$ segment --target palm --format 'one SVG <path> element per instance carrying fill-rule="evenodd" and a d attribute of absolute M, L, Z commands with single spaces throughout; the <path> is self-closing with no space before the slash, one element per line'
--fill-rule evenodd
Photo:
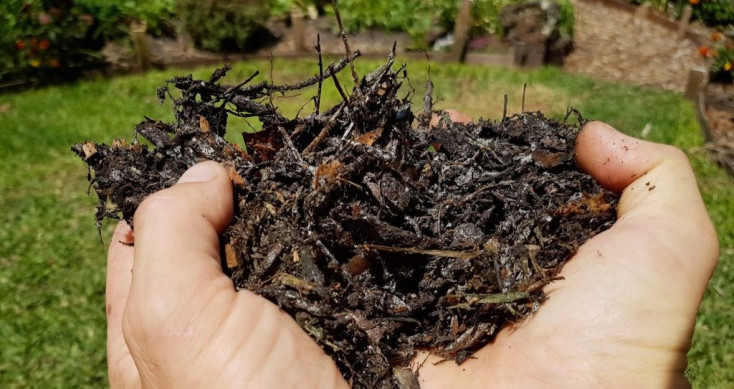
<path fill-rule="evenodd" d="M 475 354 L 476 359 L 459 366 L 452 363 L 433 365 L 428 361 L 420 371 L 422 388 L 449 387 L 459 382 L 466 382 L 466 388 L 485 387 L 490 382 L 506 387 L 546 387 L 551 383 L 564 387 L 603 387 L 607 385 L 618 387 L 678 387 L 684 385 L 685 354 L 698 301 L 681 290 L 687 279 L 668 273 L 663 281 L 653 269 L 639 265 L 653 258 L 662 258 L 671 254 L 644 248 L 642 253 L 634 252 L 640 248 L 630 244 L 629 234 L 634 233 L 616 228 L 586 244 L 561 274 L 567 278 L 548 287 L 549 299 L 534 317 L 512 328 L 506 328 L 493 343 Z M 627 243 L 626 247 L 615 245 L 615 241 Z"/>
<path fill-rule="evenodd" d="M 578 155 L 579 163 L 605 185 L 616 190 L 626 187 L 620 205 L 619 220 L 611 229 L 586 242 L 560 274 L 566 278 L 545 288 L 549 298 L 533 318 L 500 332 L 495 342 L 477 352 L 475 358 L 459 366 L 452 363 L 433 364 L 437 358 L 426 359 L 420 372 L 421 388 L 458 387 L 547 387 L 552 384 L 561 387 L 685 387 L 689 385 L 683 375 L 696 312 L 716 261 L 717 249 L 715 234 L 696 189 L 695 180 L 682 154 L 667 148 L 649 151 L 638 161 L 633 158 L 616 158 L 617 163 L 634 160 L 626 166 L 603 166 L 618 154 L 635 151 L 642 144 L 619 145 L 621 149 L 599 154 L 594 150 L 610 144 L 602 133 L 587 133 L 579 139 L 579 149 L 588 151 Z M 640 165 L 660 162 L 641 179 L 626 185 L 647 170 L 633 172 Z M 422 362 L 423 354 L 415 362 Z"/>
<path fill-rule="evenodd" d="M 609 189 L 624 192 L 619 206 L 619 219 L 613 227 L 584 244 L 560 274 L 565 278 L 546 287 L 549 298 L 535 315 L 516 326 L 504 329 L 493 343 L 478 351 L 472 358 L 459 366 L 451 362 L 436 364 L 438 357 L 418 355 L 415 360 L 422 388 L 535 387 L 683 387 L 688 385 L 683 376 L 695 315 L 717 259 L 717 240 L 684 155 L 667 147 L 642 143 L 610 130 L 600 123 L 592 123 L 578 136 L 577 163 Z M 216 387 L 348 387 L 333 363 L 292 319 L 265 300 L 248 292 L 234 293 L 230 280 L 220 272 L 218 233 L 228 225 L 232 210 L 230 185 L 224 170 L 217 166 L 213 182 L 177 185 L 142 205 L 141 220 L 137 216 L 135 249 L 114 242 L 123 240 L 124 228 L 118 228 L 108 260 L 108 357 L 111 383 L 127 386 Z M 188 230 L 198 231 L 196 238 Z"/>

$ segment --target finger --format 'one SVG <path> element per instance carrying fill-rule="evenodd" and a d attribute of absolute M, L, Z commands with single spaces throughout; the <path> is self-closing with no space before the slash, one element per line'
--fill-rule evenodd
<path fill-rule="evenodd" d="M 576 160 L 580 168 L 595 177 L 603 186 L 612 191 L 619 192 L 660 163 L 668 156 L 673 153 L 671 147 L 659 145 L 630 137 L 620 133 L 605 123 L 595 121 L 585 125 L 579 134 L 576 141 Z"/>
<path fill-rule="evenodd" d="M 194 313 L 198 305 L 205 306 L 210 302 L 204 300 L 224 290 L 234 292 L 231 281 L 221 270 L 219 236 L 230 223 L 233 211 L 233 196 L 231 183 L 224 168 L 213 162 L 204 162 L 193 167 L 186 172 L 175 186 L 149 196 L 138 208 L 135 215 L 135 264 L 128 307 L 139 311 L 133 314 L 138 320 L 151 320 L 156 324 L 176 317 L 170 314 L 187 305 Z"/>
<path fill-rule="evenodd" d="M 468 116 L 460 112 L 453 109 L 447 109 L 443 111 L 448 115 L 450 120 L 454 122 L 461 123 L 467 123 L 471 122 L 471 118 Z M 430 126 L 437 126 L 441 119 L 441 115 L 434 114 L 431 119 Z"/>
<path fill-rule="evenodd" d="M 600 122 L 591 122 L 583 128 L 577 139 L 576 150 L 576 160 L 582 170 L 589 172 L 604 186 L 615 191 L 623 190 L 618 209 L 618 220 L 613 229 L 618 230 L 637 231 L 646 234 L 653 230 L 658 237 L 664 237 L 663 244 L 670 245 L 664 250 L 674 255 L 660 260 L 692 277 L 698 291 L 703 291 L 716 263 L 718 256 L 718 244 L 715 231 L 706 210 L 697 186 L 695 176 L 685 155 L 679 150 L 672 147 L 643 141 L 627 136 Z M 674 261 L 681 257 L 692 259 L 681 259 L 679 264 Z M 650 239 L 649 246 L 653 245 L 655 239 Z M 698 262 L 691 258 L 702 258 Z"/>
<path fill-rule="evenodd" d="M 618 220 L 609 230 L 596 236 L 584 244 L 559 274 L 566 279 L 544 288 L 550 298 L 527 328 L 528 333 L 537 335 L 569 327 L 569 321 L 581 326 L 573 339 L 548 347 L 559 351 L 576 341 L 579 349 L 594 349 L 594 344 L 606 344 L 604 352 L 614 355 L 617 348 L 619 359 L 608 356 L 606 366 L 612 371 L 627 371 L 630 377 L 648 371 L 647 378 L 673 379 L 664 375 L 648 374 L 656 370 L 669 372 L 675 379 L 680 379 L 686 364 L 685 356 L 689 347 L 698 308 L 718 258 L 718 241 L 697 187 L 694 174 L 685 155 L 674 147 L 641 141 L 622 134 L 602 123 L 594 122 L 584 127 L 577 139 L 577 163 L 609 189 L 622 191 L 617 213 Z M 624 351 L 631 347 L 636 358 L 623 358 Z"/>
<path fill-rule="evenodd" d="M 123 314 L 131 284 L 134 253 L 132 231 L 126 222 L 120 221 L 113 234 L 108 252 L 106 291 L 107 337 L 107 352 L 109 381 L 111 386 L 116 387 L 139 382 L 137 370 L 124 339 L 122 329 Z"/>
<path fill-rule="evenodd" d="M 152 195 L 142 203 L 135 214 L 135 264 L 130 294 L 123 323 L 127 342 L 134 357 L 144 385 L 168 387 L 174 382 L 200 382 L 207 379 L 211 387 L 228 387 L 245 383 L 249 387 L 296 387 L 300 382 L 306 387 L 324 387 L 319 383 L 343 383 L 333 362 L 300 328 L 295 321 L 265 299 L 246 291 L 236 294 L 231 280 L 223 274 L 220 265 L 219 235 L 230 223 L 233 211 L 232 188 L 226 172 L 219 164 L 209 162 L 197 165 L 186 172 L 177 185 Z"/>

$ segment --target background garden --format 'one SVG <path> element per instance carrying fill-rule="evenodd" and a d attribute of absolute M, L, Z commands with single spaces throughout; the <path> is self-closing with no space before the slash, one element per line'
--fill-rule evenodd
<path fill-rule="evenodd" d="M 87 139 L 110 141 L 116 137 L 131 138 L 134 125 L 145 116 L 166 120 L 173 118 L 170 105 L 159 105 L 154 90 L 172 76 L 189 72 L 170 68 L 141 74 L 105 76 L 102 46 L 113 40 L 129 46 L 129 27 L 132 21 L 145 21 L 152 36 L 174 36 L 194 14 L 191 0 L 120 1 L 86 0 L 29 1 L 6 0 L 0 4 L 0 83 L 10 84 L 19 80 L 42 87 L 0 92 L 0 318 L 0 387 L 102 387 L 106 385 L 104 287 L 105 255 L 113 224 L 102 226 L 102 245 L 94 223 L 95 196 L 88 196 L 87 169 L 69 150 L 72 144 Z M 734 383 L 734 184 L 724 171 L 708 159 L 694 105 L 678 93 L 656 88 L 605 81 L 566 73 L 562 68 L 512 69 L 411 61 L 407 67 L 416 96 L 421 96 L 429 66 L 439 108 L 457 108 L 476 118 L 501 118 L 505 93 L 510 114 L 520 112 L 523 84 L 527 84 L 525 111 L 538 110 L 560 119 L 571 105 L 588 117 L 604 121 L 632 135 L 677 146 L 689 155 L 721 243 L 721 258 L 702 305 L 696 325 L 687 374 L 696 388 L 730 388 Z M 353 0 L 339 2 L 347 27 L 354 32 L 370 28 L 407 31 L 415 49 L 428 49 L 431 38 L 453 29 L 459 2 L 448 0 L 417 1 Z M 711 44 L 708 61 L 712 74 L 730 74 L 734 50 L 725 38 L 734 20 L 734 5 L 728 0 L 653 1 L 650 6 L 677 15 L 687 3 L 693 7 L 693 17 L 712 26 L 722 37 Z M 262 75 L 256 81 L 295 82 L 319 72 L 315 54 L 312 59 L 238 62 L 226 80 L 237 84 L 259 69 Z M 237 24 L 253 18 L 287 18 L 294 7 L 329 14 L 329 9 L 318 2 L 278 0 L 269 2 L 235 1 L 225 3 L 241 11 Z M 472 34 L 502 34 L 497 15 L 511 0 L 475 0 Z M 191 36 L 200 47 L 212 50 L 246 50 L 249 43 L 243 28 L 209 41 Z M 317 91 L 309 88 L 299 94 L 275 99 L 283 112 L 295 115 Z M 572 36 L 574 27 L 572 1 L 563 1 L 561 5 L 563 33 Z M 364 74 L 380 64 L 373 60 L 358 60 L 358 73 Z M 324 92 L 324 105 L 340 100 L 337 91 L 327 85 Z M 229 130 L 229 140 L 241 142 L 239 132 L 249 129 L 244 125 Z M 214 27 L 226 24 L 220 20 L 200 20 L 189 23 Z M 213 66 L 193 70 L 198 77 L 207 77 Z M 342 85 L 350 85 L 349 77 L 342 76 Z"/>

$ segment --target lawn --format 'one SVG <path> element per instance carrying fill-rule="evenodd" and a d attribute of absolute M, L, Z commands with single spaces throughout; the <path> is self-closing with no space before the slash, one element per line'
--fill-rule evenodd
<path fill-rule="evenodd" d="M 104 290 L 105 252 L 113 223 L 104 224 L 101 243 L 94 221 L 95 196 L 87 196 L 86 168 L 68 149 L 73 143 L 88 139 L 110 142 L 114 137 L 131 137 L 134 125 L 143 115 L 169 120 L 172 116 L 170 104 L 158 105 L 154 89 L 178 71 L 169 71 L 95 80 L 15 94 L 0 95 L 0 208 L 2 212 L 0 228 L 0 388 L 36 387 L 99 387 L 106 386 Z M 626 132 L 638 136 L 647 125 L 647 139 L 673 144 L 687 151 L 693 163 L 708 209 L 718 229 L 722 250 L 720 263 L 701 308 L 689 357 L 689 376 L 697 388 L 724 388 L 734 386 L 734 217 L 734 184 L 722 171 L 707 161 L 692 105 L 676 94 L 653 89 L 602 82 L 566 74 L 556 69 L 517 71 L 466 66 L 430 64 L 430 74 L 435 86 L 438 108 L 459 108 L 474 117 L 497 118 L 502 115 L 504 93 L 508 96 L 510 114 L 521 110 L 523 83 L 527 83 L 525 110 L 541 110 L 555 117 L 562 117 L 569 105 L 578 109 L 587 117 L 603 120 Z M 294 82 L 318 72 L 314 62 L 275 61 L 272 76 L 276 83 Z M 268 62 L 237 63 L 229 78 L 232 82 L 241 81 L 258 68 L 266 79 L 272 77 Z M 275 97 L 283 112 L 295 114 L 316 91 L 310 88 L 297 96 Z M 420 107 L 428 63 L 415 63 L 408 68 L 417 103 Z M 230 131 L 229 138 L 238 141 L 238 132 L 258 123 L 240 123 Z M 324 104 L 337 101 L 339 95 L 330 87 L 325 89 Z M 378 62 L 362 61 L 357 69 L 362 74 L 377 66 Z M 206 77 L 212 68 L 196 70 L 196 75 Z M 341 77 L 343 84 L 349 84 L 346 71 Z"/>

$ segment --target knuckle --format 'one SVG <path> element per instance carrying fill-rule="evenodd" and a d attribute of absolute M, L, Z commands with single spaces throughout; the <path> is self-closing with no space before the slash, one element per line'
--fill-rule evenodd
<path fill-rule="evenodd" d="M 156 304 L 149 300 L 133 304 L 129 304 L 123 319 L 123 333 L 127 337 L 134 339 L 139 343 L 145 344 L 152 341 L 159 342 L 165 339 L 166 335 L 169 331 L 172 318 L 174 316 L 169 308 L 161 304 Z"/>
<path fill-rule="evenodd" d="M 677 164 L 688 166 L 691 164 L 687 155 L 684 151 L 677 147 L 669 145 L 661 145 L 663 153 L 667 156 L 668 160 L 669 159 Z"/>
<path fill-rule="evenodd" d="M 151 218 L 155 218 L 171 212 L 183 207 L 182 201 L 173 188 L 169 188 L 154 193 L 146 197 L 139 205 L 135 212 L 134 219 L 138 226 L 140 221 L 144 221 Z"/>

